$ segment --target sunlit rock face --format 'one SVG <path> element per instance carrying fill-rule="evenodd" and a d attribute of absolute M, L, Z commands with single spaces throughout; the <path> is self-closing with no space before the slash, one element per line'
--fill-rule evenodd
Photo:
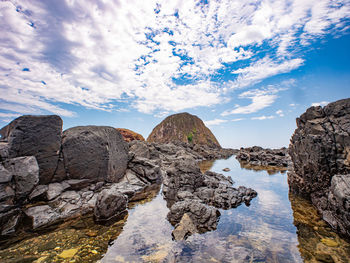
<path fill-rule="evenodd" d="M 121 134 L 126 142 L 130 142 L 134 140 L 136 140 L 145 141 L 144 137 L 140 134 L 128 129 L 122 128 L 117 128 L 117 129 Z"/>
<path fill-rule="evenodd" d="M 292 159 L 294 171 L 289 173 L 288 180 L 291 191 L 311 199 L 312 203 L 316 206 L 321 213 L 324 219 L 337 231 L 349 237 L 350 237 L 350 152 L 350 99 L 345 99 L 331 103 L 324 107 L 311 107 L 297 119 L 297 127 L 291 139 L 291 143 L 289 147 L 289 153 Z"/>
<path fill-rule="evenodd" d="M 188 113 L 180 113 L 169 116 L 165 119 L 159 124 L 155 127 L 147 139 L 147 141 L 152 142 L 164 143 L 177 142 L 186 142 L 220 148 L 220 144 L 210 130 L 206 127 L 201 119 L 196 116 L 192 115 Z"/>

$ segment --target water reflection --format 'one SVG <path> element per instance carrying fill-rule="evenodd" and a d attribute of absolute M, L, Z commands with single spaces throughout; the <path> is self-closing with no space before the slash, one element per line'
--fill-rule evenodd
<path fill-rule="evenodd" d="M 297 196 L 290 194 L 289 198 L 292 206 L 294 218 L 294 224 L 297 228 L 298 240 L 299 244 L 298 246 L 301 256 L 304 260 L 304 262 L 350 262 L 350 244 L 345 240 L 331 230 L 329 226 L 322 220 L 315 207 L 313 207 L 311 203 Z"/>
<path fill-rule="evenodd" d="M 285 167 L 269 166 L 263 166 L 253 165 L 247 162 L 241 161 L 240 164 L 241 168 L 242 168 L 255 171 L 265 171 L 270 175 L 274 175 L 280 173 L 284 173 L 289 169 Z"/>

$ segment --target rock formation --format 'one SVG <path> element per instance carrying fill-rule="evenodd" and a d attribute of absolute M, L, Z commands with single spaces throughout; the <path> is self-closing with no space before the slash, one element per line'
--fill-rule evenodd
<path fill-rule="evenodd" d="M 180 113 L 169 116 L 165 119 L 159 124 L 155 127 L 147 139 L 148 142 L 168 143 L 181 142 L 191 143 L 195 144 L 206 145 L 210 147 L 220 147 L 220 144 L 210 130 L 204 125 L 203 121 L 196 116 L 192 115 L 188 113 Z"/>
<path fill-rule="evenodd" d="M 146 141 L 142 135 L 135 132 L 131 130 L 123 128 L 117 128 L 117 129 L 121 134 L 126 142 L 130 142 L 134 140 Z"/>
<path fill-rule="evenodd" d="M 265 149 L 261 147 L 257 146 L 252 146 L 254 147 L 241 148 L 235 158 L 241 162 L 246 163 L 253 166 L 259 166 L 270 167 L 268 166 L 287 168 L 290 162 L 290 159 L 287 148 L 275 149 Z"/>
<path fill-rule="evenodd" d="M 294 171 L 288 174 L 288 180 L 291 191 L 309 198 L 321 213 L 324 220 L 328 222 L 335 230 L 344 235 L 350 237 L 350 99 L 344 99 L 329 104 L 323 108 L 319 106 L 310 108 L 297 119 L 297 128 L 292 136 L 289 148 L 289 153 L 293 162 Z"/>

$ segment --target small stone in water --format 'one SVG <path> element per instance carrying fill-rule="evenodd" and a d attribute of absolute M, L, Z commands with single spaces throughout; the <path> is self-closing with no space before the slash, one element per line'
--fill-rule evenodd
<path fill-rule="evenodd" d="M 230 168 L 224 168 L 223 171 L 225 172 L 229 172 L 230 170 Z"/>
<path fill-rule="evenodd" d="M 65 250 L 60 254 L 58 256 L 66 259 L 69 258 L 73 257 L 78 251 L 78 249 L 67 249 L 69 250 Z"/>

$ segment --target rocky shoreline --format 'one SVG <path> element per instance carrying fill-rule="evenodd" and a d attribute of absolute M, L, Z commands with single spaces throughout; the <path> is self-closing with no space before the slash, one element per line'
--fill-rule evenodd
<path fill-rule="evenodd" d="M 205 232 L 216 228 L 220 213 L 218 208 L 230 209 L 244 203 L 248 204 L 257 194 L 254 190 L 243 187 L 236 188 L 232 187 L 232 180 L 219 174 L 208 172 L 202 175 L 197 162 L 208 159 L 227 158 L 235 152 L 231 149 L 213 148 L 185 143 L 163 144 L 134 141 L 126 143 L 118 131 L 111 127 L 95 126 L 75 127 L 62 132 L 62 120 L 57 116 L 22 116 L 1 130 L 0 158 L 0 185 L 1 189 L 0 204 L 1 244 L 6 244 L 8 238 L 21 231 L 38 231 L 52 227 L 68 219 L 92 213 L 96 222 L 103 223 L 122 217 L 126 212 L 128 202 L 140 199 L 148 187 L 163 183 L 163 194 L 170 210 L 168 219 L 177 229 L 176 239 L 182 239 L 195 232 Z M 192 229 L 183 228 L 180 235 L 178 226 L 184 218 L 192 220 Z"/>

